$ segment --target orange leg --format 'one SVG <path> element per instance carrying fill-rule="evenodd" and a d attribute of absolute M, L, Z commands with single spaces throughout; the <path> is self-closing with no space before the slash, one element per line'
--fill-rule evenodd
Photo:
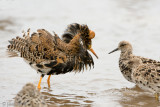
<path fill-rule="evenodd" d="M 51 75 L 49 75 L 47 81 L 49 89 L 50 87 L 50 79 Z"/>
<path fill-rule="evenodd" d="M 41 81 L 43 77 L 44 76 L 41 76 L 37 87 L 40 91 L 41 87 L 40 84 L 41 86 Z"/>

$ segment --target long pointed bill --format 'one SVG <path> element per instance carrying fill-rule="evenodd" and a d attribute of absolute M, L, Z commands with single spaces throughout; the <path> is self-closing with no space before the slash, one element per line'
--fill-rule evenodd
<path fill-rule="evenodd" d="M 97 55 L 91 47 L 90 50 L 96 57 L 98 60 L 98 56 Z"/>
<path fill-rule="evenodd" d="M 107 54 L 110 54 L 114 52 L 120 50 L 117 48 L 112 51 Z"/>

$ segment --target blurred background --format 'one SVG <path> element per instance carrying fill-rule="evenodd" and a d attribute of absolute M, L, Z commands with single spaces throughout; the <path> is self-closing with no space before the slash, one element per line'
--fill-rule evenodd
<path fill-rule="evenodd" d="M 17 36 L 22 36 L 22 31 L 31 28 L 31 32 L 33 32 L 40 28 L 44 28 L 51 32 L 54 31 L 60 36 L 64 31 L 68 24 L 74 23 L 87 24 L 91 30 L 95 31 L 96 36 L 93 40 L 93 48 L 99 57 L 99 59 L 97 59 L 93 56 L 95 63 L 95 68 L 84 72 L 75 74 L 74 72 L 56 76 L 51 76 L 51 87 L 48 91 L 47 80 L 47 76 L 43 78 L 41 86 L 42 86 L 41 92 L 42 92 L 49 106 L 72 107 L 82 106 L 89 107 L 91 106 L 96 107 L 105 107 L 109 106 L 112 107 L 143 106 L 147 107 L 156 106 L 160 106 L 160 105 L 155 99 L 153 94 L 141 90 L 133 84 L 124 79 L 118 67 L 118 63 L 120 52 L 116 52 L 110 55 L 107 53 L 109 52 L 117 47 L 119 42 L 123 40 L 129 41 L 133 46 L 134 55 L 142 56 L 153 59 L 160 60 L 160 0 L 66 0 L 4 0 L 0 0 L 0 106 L 4 107 L 13 106 L 14 97 L 26 83 L 31 82 L 37 86 L 40 75 L 28 65 L 24 61 L 24 60 L 16 55 L 10 55 L 7 50 L 8 40 L 9 40 Z"/>

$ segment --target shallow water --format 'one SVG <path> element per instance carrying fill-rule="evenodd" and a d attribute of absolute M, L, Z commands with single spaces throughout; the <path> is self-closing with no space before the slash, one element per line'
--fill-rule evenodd
<path fill-rule="evenodd" d="M 97 107 L 105 107 L 109 106 L 112 107 L 143 106 L 147 107 L 156 106 L 160 106 L 159 102 L 155 101 L 154 96 L 152 93 L 142 91 L 132 83 L 131 83 L 124 79 L 118 68 L 118 60 L 120 52 L 117 52 L 110 55 L 107 53 L 109 52 L 117 47 L 118 43 L 122 40 L 126 40 L 131 42 L 133 46 L 134 52 L 137 55 L 159 60 L 160 60 L 160 29 L 160 1 L 158 0 L 82 0 L 68 0 L 67 2 L 64 0 L 47 0 L 44 2 L 41 0 L 0 0 L 0 72 L 0 107 L 13 106 L 13 101 L 15 96 L 24 85 L 29 82 L 37 85 L 39 80 L 40 75 L 28 65 L 24 61 L 22 58 L 18 57 L 16 53 L 11 53 L 6 51 L 6 48 L 10 39 L 18 35 L 21 36 L 21 31 L 30 28 L 32 32 L 40 28 L 44 28 L 51 32 L 54 31 L 58 34 L 61 35 L 68 24 L 76 22 L 83 24 L 87 24 L 89 28 L 96 32 L 96 36 L 93 40 L 93 48 L 99 56 L 99 60 L 94 57 L 95 65 L 94 69 L 86 70 L 82 73 L 68 73 L 63 75 L 53 76 L 51 78 L 51 88 L 47 89 L 47 75 L 42 79 L 41 90 L 47 102 L 51 106 L 59 106 L 63 107 L 78 106 L 84 106 L 88 107 L 92 106 Z"/>

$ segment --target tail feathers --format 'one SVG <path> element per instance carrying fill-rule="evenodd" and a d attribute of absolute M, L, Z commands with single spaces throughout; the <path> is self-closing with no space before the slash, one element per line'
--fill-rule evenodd
<path fill-rule="evenodd" d="M 20 54 L 20 56 L 30 61 L 37 61 L 37 59 L 43 59 L 41 58 L 49 59 L 53 59 L 54 54 L 53 51 L 55 50 L 53 50 L 56 46 L 56 42 L 55 38 L 58 36 L 56 34 L 52 35 L 47 31 L 44 29 L 39 29 L 38 31 L 30 35 L 29 29 L 26 36 L 25 32 L 24 35 L 21 39 L 21 37 L 18 37 L 14 38 L 8 42 L 11 43 L 8 46 L 8 50 L 14 51 L 18 51 Z"/>
<path fill-rule="evenodd" d="M 22 38 L 18 37 L 15 39 L 13 39 L 9 41 L 10 45 L 9 43 L 8 48 L 10 50 L 13 50 L 21 52 L 25 44 L 24 40 Z"/>
<path fill-rule="evenodd" d="M 11 44 L 13 44 L 13 40 L 11 40 L 7 41 Z"/>

